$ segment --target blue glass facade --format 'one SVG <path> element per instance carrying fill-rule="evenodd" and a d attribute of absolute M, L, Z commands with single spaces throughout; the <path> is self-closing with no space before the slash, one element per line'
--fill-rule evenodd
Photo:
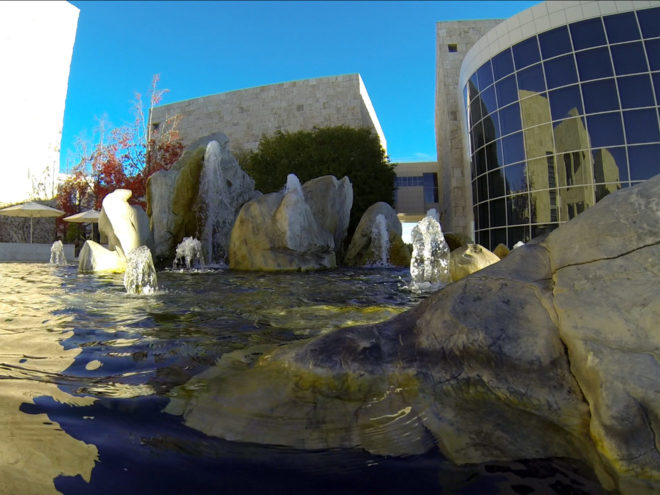
<path fill-rule="evenodd" d="M 466 120 L 469 132 L 475 241 L 491 249 L 500 243 L 511 246 L 551 230 L 578 214 L 611 192 L 647 179 L 660 172 L 660 7 L 582 20 L 555 28 L 526 39 L 492 57 L 470 76 L 463 92 L 467 111 Z"/>

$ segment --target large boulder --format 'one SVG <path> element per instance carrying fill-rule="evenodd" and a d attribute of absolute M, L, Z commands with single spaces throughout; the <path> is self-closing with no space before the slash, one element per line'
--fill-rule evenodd
<path fill-rule="evenodd" d="M 449 270 L 451 281 L 457 281 L 490 265 L 499 261 L 499 257 L 484 247 L 478 244 L 469 244 L 451 251 L 449 263 Z"/>
<path fill-rule="evenodd" d="M 154 237 L 154 253 L 157 264 L 173 262 L 176 246 L 186 237 L 195 237 L 202 242 L 205 258 L 208 263 L 226 261 L 232 227 L 241 205 L 261 194 L 254 190 L 254 182 L 241 168 L 229 150 L 229 140 L 223 133 L 215 133 L 199 139 L 187 147 L 180 159 L 167 171 L 159 171 L 150 177 L 147 184 L 148 213 Z"/>
<path fill-rule="evenodd" d="M 381 241 L 378 237 L 382 231 L 377 224 L 379 215 L 383 218 L 385 232 L 389 246 L 386 262 L 396 266 L 409 266 L 411 257 L 410 251 L 401 238 L 402 232 L 402 227 L 394 209 L 388 204 L 384 202 L 379 202 L 370 206 L 362 216 L 354 233 L 344 258 L 344 264 L 351 266 L 360 266 L 377 264 L 382 261 L 381 251 Z"/>
<path fill-rule="evenodd" d="M 183 415 L 186 425 L 225 439 L 309 448 L 358 447 L 383 455 L 413 455 L 435 447 L 456 464 L 552 457 L 576 458 L 591 465 L 605 489 L 634 494 L 660 491 L 660 457 L 657 433 L 660 429 L 660 221 L 660 175 L 638 186 L 612 193 L 543 240 L 515 249 L 506 258 L 442 289 L 411 310 L 381 324 L 339 329 L 316 338 L 286 346 L 253 348 L 223 356 L 219 363 L 173 392 L 168 412 Z"/>
<path fill-rule="evenodd" d="M 320 226 L 333 236 L 337 257 L 341 258 L 343 254 L 343 244 L 346 237 L 350 219 L 350 214 L 353 202 L 353 190 L 352 185 L 348 177 L 344 177 L 340 180 L 333 176 L 329 175 L 309 180 L 304 183 L 302 187 L 306 201 Z"/>
<path fill-rule="evenodd" d="M 285 190 L 264 195 L 245 204 L 240 210 L 231 234 L 229 257 L 229 265 L 231 269 L 261 271 L 304 271 L 336 267 L 333 236 L 320 226 L 306 201 L 299 182 L 295 176 L 289 176 L 289 182 Z"/>

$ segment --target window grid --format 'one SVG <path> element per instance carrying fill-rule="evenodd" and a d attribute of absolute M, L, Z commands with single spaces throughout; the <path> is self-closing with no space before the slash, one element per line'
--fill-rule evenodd
<path fill-rule="evenodd" d="M 544 58 L 539 37 L 540 33 L 520 42 L 530 45 L 535 43 L 539 59 L 519 66 L 511 46 L 479 67 L 471 77 L 464 91 L 466 98 L 466 121 L 470 141 L 472 180 L 473 206 L 475 218 L 475 236 L 490 239 L 485 245 L 490 247 L 491 234 L 511 240 L 509 229 L 515 229 L 517 237 L 524 228 L 528 233 L 535 231 L 534 227 L 557 226 L 590 205 L 580 201 L 565 204 L 568 213 L 559 214 L 559 204 L 556 218 L 541 222 L 531 216 L 531 195 L 546 193 L 552 198 L 553 193 L 564 193 L 579 188 L 595 190 L 605 185 L 608 191 L 641 182 L 633 179 L 628 150 L 633 147 L 660 144 L 656 142 L 629 143 L 620 86 L 620 79 L 643 75 L 649 75 L 653 106 L 630 106 L 625 111 L 656 110 L 655 117 L 660 130 L 660 114 L 658 110 L 658 89 L 652 76 L 647 40 L 660 39 L 659 36 L 645 38 L 640 24 L 639 15 L 636 11 L 634 18 L 639 34 L 638 38 L 611 43 L 605 19 L 616 15 L 599 17 L 605 38 L 604 42 L 576 50 L 570 25 L 566 26 L 572 51 Z M 536 67 L 542 78 L 543 90 L 528 96 L 540 95 L 548 100 L 550 110 L 549 89 L 546 62 L 570 55 L 576 71 L 577 81 L 554 86 L 552 91 L 576 85 L 581 111 L 576 115 L 567 115 L 526 126 L 523 120 L 521 103 L 529 97 L 520 98 L 521 72 L 527 71 L 532 78 L 529 86 L 534 86 L 532 69 Z M 531 190 L 529 162 L 544 158 L 539 151 L 530 157 L 524 133 L 552 124 L 552 164 L 548 163 L 553 177 L 547 177 L 548 185 L 559 176 L 559 169 L 564 169 L 564 157 L 571 155 L 572 167 L 591 178 L 591 182 L 569 185 L 557 184 L 553 187 L 536 187 Z M 622 129 L 622 143 L 596 147 L 592 146 L 590 127 L 587 116 L 616 113 Z M 577 54 L 600 47 L 606 47 L 612 75 L 583 81 L 580 77 Z M 618 108 L 611 110 L 587 111 L 584 90 L 584 83 L 613 80 Z M 618 74 L 611 47 L 640 42 L 647 71 Z M 580 118 L 588 140 L 586 146 L 559 151 L 556 128 L 574 117 Z M 523 131 L 523 159 L 510 163 L 504 163 L 501 144 L 503 140 Z M 596 176 L 603 177 L 604 162 L 603 153 L 611 150 L 623 150 L 613 165 L 621 170 L 620 181 L 596 180 Z M 514 224 L 509 209 L 509 198 L 522 199 L 525 194 L 528 198 L 526 223 Z M 508 182 L 507 171 L 524 163 L 525 192 L 513 190 Z M 503 111 L 517 104 L 521 125 L 504 133 L 503 122 L 499 117 Z M 517 97 L 501 106 L 498 85 L 510 77 L 515 85 Z M 508 52 L 513 66 L 497 78 L 493 59 Z M 492 217 L 494 210 L 500 209 L 504 201 L 504 225 L 493 225 L 501 220 Z M 488 108 L 481 97 L 487 91 L 493 91 L 494 107 Z M 504 184 L 493 189 L 492 180 L 498 176 Z M 478 153 L 482 156 L 483 168 L 476 163 Z M 486 122 L 495 131 L 493 136 L 486 129 Z M 495 149 L 497 162 L 494 167 L 491 163 Z M 598 160 L 600 169 L 597 175 L 595 168 Z M 479 74 L 486 84 L 482 88 Z"/>

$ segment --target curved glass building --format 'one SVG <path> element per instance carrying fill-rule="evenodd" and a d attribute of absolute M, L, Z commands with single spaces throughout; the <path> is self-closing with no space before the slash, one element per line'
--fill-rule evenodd
<path fill-rule="evenodd" d="M 546 2 L 535 6 L 499 24 L 475 43 L 465 56 L 459 77 L 467 131 L 475 241 L 491 249 L 501 242 L 511 247 L 518 241 L 526 241 L 569 220 L 611 192 L 630 186 L 660 173 L 660 2 Z"/>

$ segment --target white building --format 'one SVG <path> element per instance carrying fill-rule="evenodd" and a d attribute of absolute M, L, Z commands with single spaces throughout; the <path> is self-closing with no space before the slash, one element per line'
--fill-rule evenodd
<path fill-rule="evenodd" d="M 76 33 L 79 9 L 68 2 L 59 1 L 27 2 L 4 2 L 0 3 L 0 65 L 3 75 L 0 79 L 0 107 L 2 111 L 0 128 L 0 206 L 37 198 L 47 199 L 54 196 L 57 177 L 59 170 L 59 153 L 70 66 Z"/>

